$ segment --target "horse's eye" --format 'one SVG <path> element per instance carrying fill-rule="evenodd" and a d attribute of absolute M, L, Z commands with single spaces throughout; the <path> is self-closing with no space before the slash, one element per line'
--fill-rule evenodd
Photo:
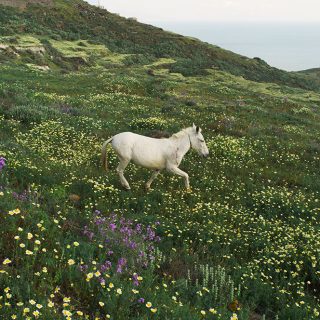
<path fill-rule="evenodd" d="M 199 138 L 200 142 L 204 142 L 204 140 L 200 139 Z"/>

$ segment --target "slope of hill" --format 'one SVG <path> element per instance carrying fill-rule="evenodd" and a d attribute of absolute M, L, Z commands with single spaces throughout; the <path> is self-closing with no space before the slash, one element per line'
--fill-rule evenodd
<path fill-rule="evenodd" d="M 97 43 L 106 45 L 112 52 L 141 54 L 146 58 L 151 59 L 163 57 L 176 58 L 176 63 L 170 66 L 171 72 L 179 72 L 185 75 L 199 75 L 206 74 L 206 68 L 215 68 L 256 81 L 273 82 L 308 89 L 319 89 L 319 86 L 307 77 L 299 74 L 286 72 L 269 66 L 261 59 L 250 59 L 194 39 L 185 37 L 148 25 L 140 23 L 132 19 L 126 19 L 94 6 L 88 4 L 80 0 L 65 1 L 61 0 L 55 0 L 49 14 L 47 6 L 31 4 L 23 11 L 18 11 L 14 8 L 0 7 L 0 35 L 9 35 L 25 33 L 65 40 L 89 39 Z"/>
<path fill-rule="evenodd" d="M 0 7 L 0 183 L 0 319 L 124 319 L 211 319 L 254 320 L 263 319 L 318 320 L 320 311 L 320 236 L 320 171 L 320 93 L 298 87 L 308 87 L 305 75 L 295 76 L 209 45 L 116 16 L 80 1 L 58 0 L 50 13 L 41 5 L 33 5 L 22 11 L 8 7 Z M 192 193 L 185 192 L 181 178 L 163 172 L 153 184 L 154 190 L 146 192 L 143 185 L 152 173 L 147 170 L 130 164 L 124 173 L 133 188 L 130 192 L 122 190 L 116 170 L 116 155 L 108 148 L 109 172 L 105 173 L 101 167 L 100 152 L 103 141 L 120 131 L 131 131 L 156 137 L 166 136 L 194 123 L 201 125 L 211 156 L 204 161 L 194 152 L 188 153 L 180 167 L 190 175 Z M 269 72 L 275 72 L 272 82 L 263 82 Z M 208 67 L 207 62 L 216 63 L 220 61 L 217 68 Z M 260 82 L 251 81 L 255 70 Z"/>
<path fill-rule="evenodd" d="M 33 4 L 41 5 L 50 6 L 54 3 L 53 2 L 52 0 L 0 0 L 0 5 L 13 7 L 17 7 L 21 9 L 25 9 L 28 5 Z"/>

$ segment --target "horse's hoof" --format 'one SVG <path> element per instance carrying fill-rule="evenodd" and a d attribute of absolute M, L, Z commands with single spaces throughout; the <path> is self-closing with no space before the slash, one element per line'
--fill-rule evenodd
<path fill-rule="evenodd" d="M 186 191 L 188 193 L 192 193 L 192 189 L 191 188 L 187 188 Z"/>
<path fill-rule="evenodd" d="M 152 190 L 150 186 L 149 185 L 145 185 L 146 192 L 147 191 L 151 191 Z"/>

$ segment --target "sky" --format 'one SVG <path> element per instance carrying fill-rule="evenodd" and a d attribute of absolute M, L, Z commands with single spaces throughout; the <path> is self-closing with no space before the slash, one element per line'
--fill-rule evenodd
<path fill-rule="evenodd" d="M 118 13 L 122 16 L 129 17 L 136 17 L 140 22 L 151 23 L 160 21 L 175 22 L 268 22 L 290 22 L 311 23 L 320 22 L 320 0 L 99 0 L 101 5 L 110 12 Z M 92 4 L 98 4 L 98 0 L 86 0 Z"/>

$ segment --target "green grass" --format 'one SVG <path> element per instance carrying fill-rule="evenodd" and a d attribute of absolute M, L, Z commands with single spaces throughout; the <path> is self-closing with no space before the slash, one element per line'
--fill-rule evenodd
<path fill-rule="evenodd" d="M 9 45 L 18 46 L 24 48 L 33 47 L 37 47 L 41 46 L 41 42 L 35 37 L 31 35 L 20 35 L 18 36 L 13 37 L 11 36 L 6 36 L 0 37 L 0 43 Z"/>
<path fill-rule="evenodd" d="M 67 41 L 49 40 L 50 44 L 64 56 L 68 58 L 73 57 L 77 57 L 88 58 L 93 55 L 97 61 L 100 57 L 108 61 L 119 63 L 129 55 L 122 54 L 115 54 L 111 52 L 104 45 L 90 44 L 87 40 L 79 41 L 81 40 L 75 41 Z"/>
<path fill-rule="evenodd" d="M 34 6 L 23 12 L 0 7 L 0 43 L 11 45 L 9 51 L 0 51 L 0 157 L 6 157 L 6 166 L 0 169 L 0 319 L 34 319 L 160 319 L 250 319 L 317 320 L 320 312 L 319 228 L 320 93 L 308 81 L 310 75 L 286 73 L 215 47 L 116 16 L 77 0 L 70 3 L 59 0 L 49 19 L 42 19 L 45 7 Z M 130 164 L 125 172 L 133 190 L 129 192 L 122 189 L 115 169 L 118 161 L 114 153 L 108 148 L 109 173 L 101 167 L 100 152 L 102 143 L 114 134 L 124 131 L 133 131 L 145 135 L 172 134 L 194 123 L 201 126 L 211 155 L 206 161 L 193 152 L 188 153 L 180 167 L 190 175 L 192 192 L 187 194 L 180 177 L 163 172 L 153 184 L 153 190 L 146 192 L 143 186 L 152 172 Z M 43 46 L 45 50 L 41 55 L 27 51 L 33 46 Z M 236 299 L 241 303 L 239 310 L 226 307 Z M 17 33 L 17 23 L 25 19 L 26 29 Z M 11 51 L 16 47 L 26 48 L 17 58 Z M 117 272 L 121 257 L 126 259 L 122 272 Z M 91 20 L 84 15 L 85 9 L 97 18 Z M 202 75 L 194 76 L 198 66 Z M 207 53 L 211 59 L 202 60 Z M 120 224 L 127 226 L 120 232 Z"/>
<path fill-rule="evenodd" d="M 5 318 L 15 314 L 21 317 L 24 308 L 38 310 L 44 319 L 59 318 L 64 310 L 102 318 L 107 314 L 116 319 L 142 319 L 147 317 L 180 319 L 227 319 L 233 314 L 225 306 L 236 297 L 243 307 L 238 312 L 239 319 L 251 319 L 255 313 L 268 319 L 317 319 L 319 273 L 318 268 L 319 174 L 318 167 L 320 148 L 316 137 L 319 130 L 319 110 L 313 106 L 320 102 L 320 95 L 314 92 L 266 83 L 256 83 L 219 71 L 213 71 L 206 77 L 185 77 L 167 73 L 151 76 L 146 73 L 144 66 L 122 67 L 103 72 L 87 67 L 81 71 L 65 74 L 30 70 L 22 66 L 2 65 L 1 70 L 1 104 L 0 155 L 6 157 L 7 165 L 1 173 L 2 197 L 0 207 L 3 217 L 1 257 L 10 259 L 13 263 L 2 266 L 2 288 L 10 287 L 9 298 L 4 292 L 1 313 Z M 111 171 L 105 175 L 100 165 L 100 149 L 103 141 L 117 132 L 129 130 L 149 135 L 156 130 L 165 130 L 173 133 L 193 122 L 201 126 L 212 156 L 205 162 L 192 152 L 187 155 L 181 167 L 190 174 L 193 193 L 186 193 L 181 178 L 164 173 L 154 183 L 154 190 L 146 194 L 143 186 L 150 174 L 148 170 L 131 165 L 125 173 L 133 188 L 129 193 L 121 189 L 115 170 L 117 159 L 110 149 L 108 153 Z M 86 282 L 86 275 L 96 272 L 95 267 L 84 273 L 78 271 L 78 264 L 100 265 L 105 259 L 105 246 L 99 247 L 100 240 L 90 241 L 81 232 L 86 225 L 93 229 L 93 213 L 98 209 L 105 218 L 115 212 L 144 225 L 152 224 L 162 239 L 156 246 L 156 262 L 142 272 L 135 264 L 124 275 L 111 268 L 105 277 L 107 286 L 112 283 L 123 291 L 121 295 L 114 289 L 107 291 L 93 279 Z M 135 271 L 144 278 L 138 289 L 128 280 Z M 11 193 L 27 190 L 28 200 L 16 200 Z M 145 298 L 157 310 L 136 303 L 139 297 Z M 29 303 L 30 298 L 42 305 L 41 310 Z M 81 199 L 73 203 L 68 197 L 74 193 Z M 17 208 L 23 213 L 11 215 L 9 211 Z M 79 249 L 71 249 L 74 241 L 81 243 Z M 38 222 L 46 228 L 40 233 L 37 228 Z M 72 300 L 63 307 L 63 300 L 66 296 Z M 19 294 L 25 285 L 29 288 L 23 295 Z M 157 73 L 158 61 L 151 67 Z M 28 231 L 35 237 L 27 240 Z M 48 307 L 48 298 L 55 306 Z M 25 253 L 27 249 L 33 253 L 29 256 Z M 117 254 L 119 258 L 124 252 L 120 250 Z M 35 239 L 45 244 L 37 245 Z M 38 255 L 43 247 L 47 250 Z"/>

